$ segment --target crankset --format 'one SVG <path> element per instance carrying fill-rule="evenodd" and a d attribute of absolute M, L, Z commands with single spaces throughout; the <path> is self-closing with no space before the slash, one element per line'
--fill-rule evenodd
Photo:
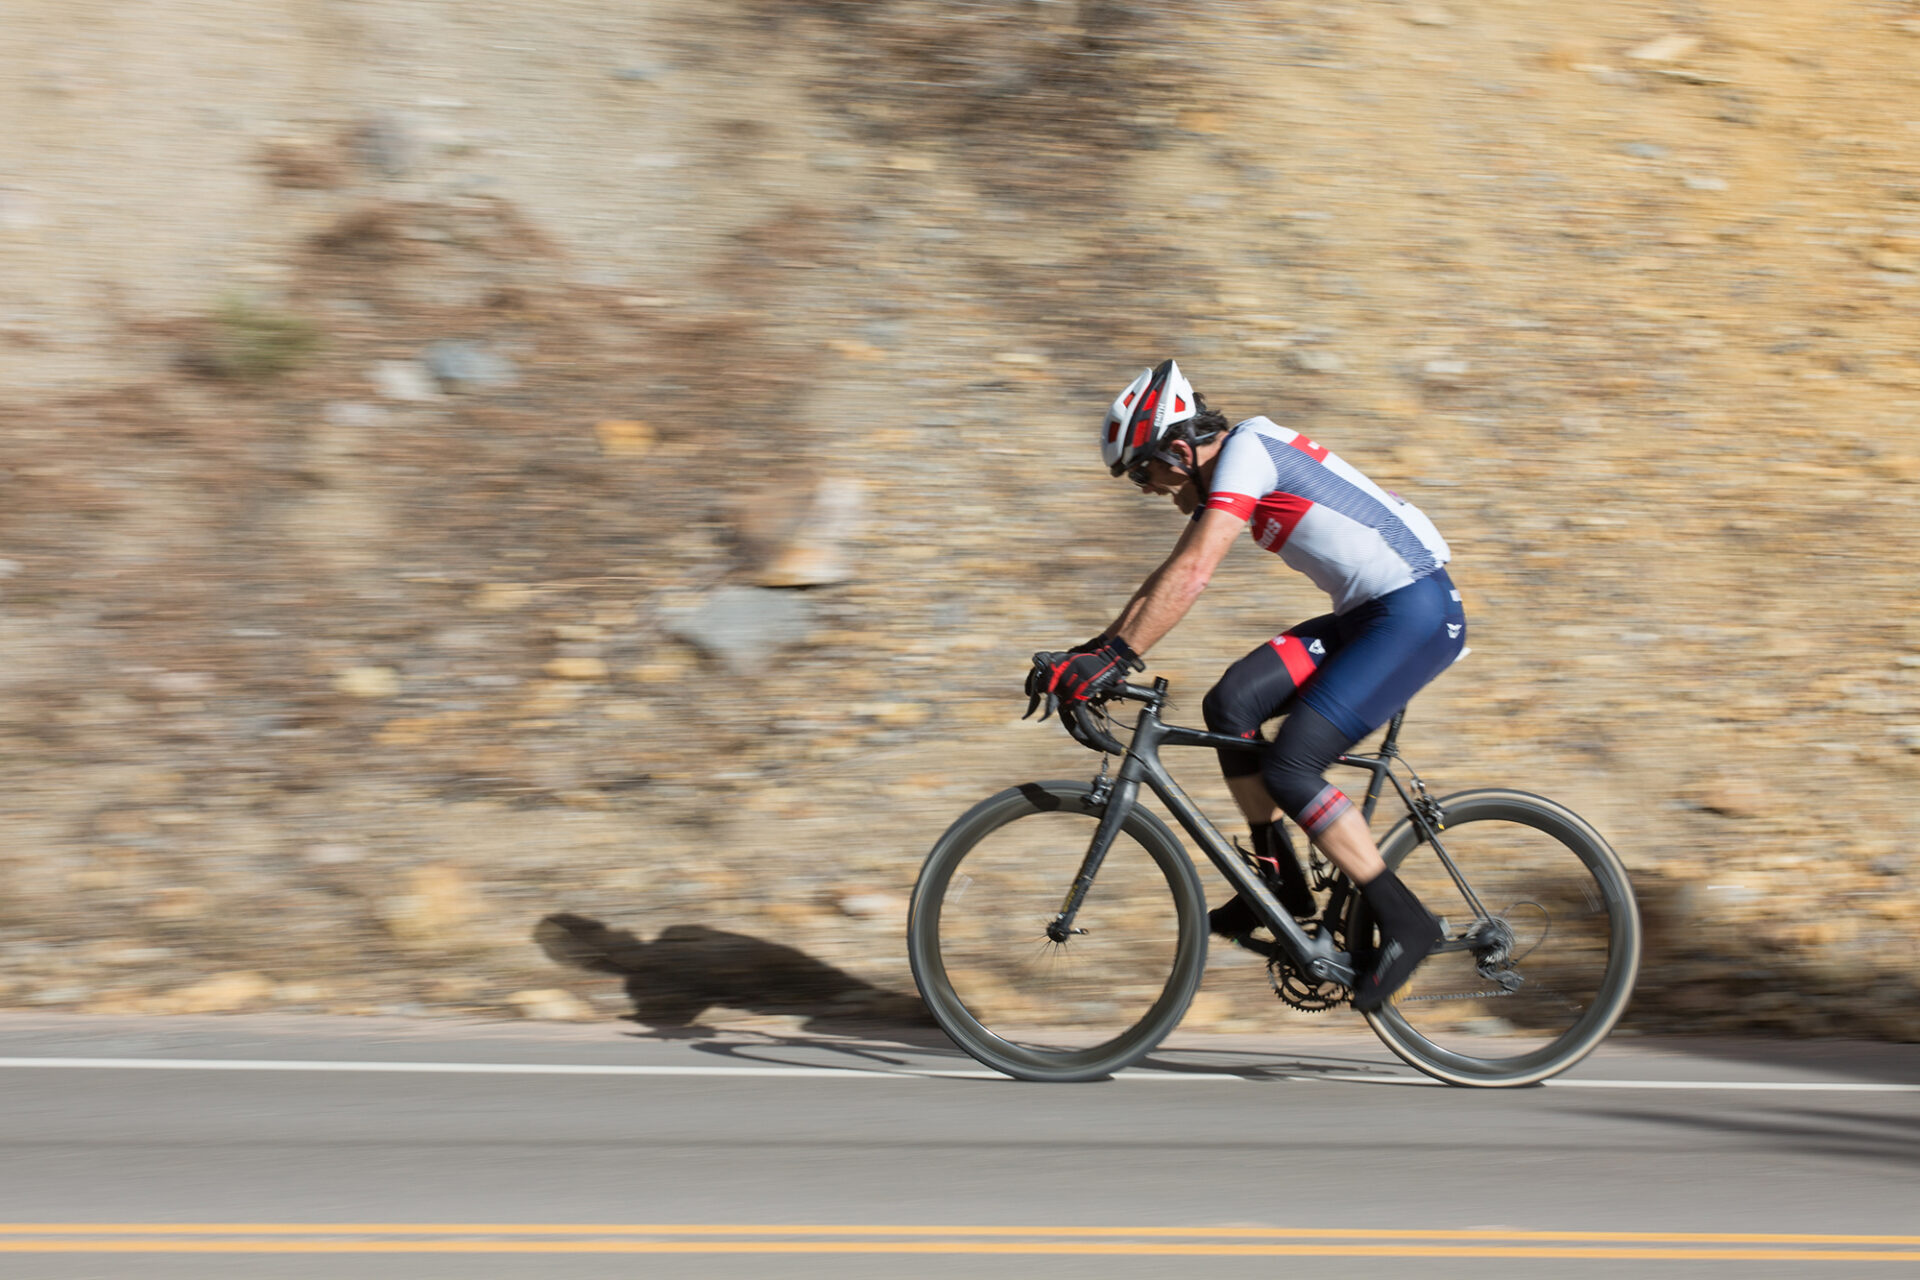
<path fill-rule="evenodd" d="M 1334 980 L 1314 978 L 1304 973 L 1285 952 L 1276 947 L 1268 955 L 1268 975 L 1273 991 L 1283 1003 L 1305 1012 L 1322 1012 L 1349 1004 L 1352 998 L 1352 989 Z M 1344 929 L 1335 924 L 1337 917 L 1331 905 L 1317 925 L 1338 949 L 1345 949 Z"/>
<path fill-rule="evenodd" d="M 1351 989 L 1330 980 L 1318 980 L 1307 977 L 1284 955 L 1275 955 L 1268 963 L 1269 980 L 1272 988 L 1281 1001 L 1296 1009 L 1307 1012 L 1322 1012 L 1348 1004 L 1352 997 Z"/>

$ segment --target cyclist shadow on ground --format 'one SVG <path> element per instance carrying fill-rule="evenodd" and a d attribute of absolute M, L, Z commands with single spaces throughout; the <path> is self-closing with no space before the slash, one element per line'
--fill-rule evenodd
<path fill-rule="evenodd" d="M 703 1012 L 718 1007 L 756 1014 L 807 1018 L 808 1031 L 830 1030 L 849 1021 L 927 1026 L 933 1025 L 917 995 L 883 989 L 783 944 L 692 924 L 673 925 L 647 942 L 629 930 L 612 928 L 593 918 L 561 912 L 541 919 L 533 938 L 550 959 L 565 966 L 620 977 L 635 1009 L 628 1018 L 666 1036 L 710 1036 L 711 1028 L 692 1025 Z"/>
<path fill-rule="evenodd" d="M 898 1067 L 929 1053 L 968 1071 L 978 1070 L 939 1032 L 917 995 L 880 988 L 786 945 L 698 925 L 674 925 L 649 940 L 588 917 L 562 912 L 541 919 L 533 938 L 551 960 L 564 966 L 621 978 L 634 1009 L 627 1019 L 646 1027 L 650 1036 L 708 1042 L 698 1047 L 719 1056 L 752 1063 L 817 1066 L 843 1060 L 850 1066 Z M 1165 1072 L 1281 1079 L 1305 1075 L 1389 1072 L 1381 1064 L 1341 1053 L 1270 1054 L 1192 1049 L 1160 1051 L 1141 1065 Z M 791 1036 L 772 1031 L 720 1032 L 695 1020 L 714 1008 L 807 1019 Z"/>

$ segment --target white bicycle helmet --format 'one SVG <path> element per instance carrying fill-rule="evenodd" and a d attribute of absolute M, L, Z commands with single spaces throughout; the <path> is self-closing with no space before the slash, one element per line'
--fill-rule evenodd
<path fill-rule="evenodd" d="M 1130 468 L 1161 453 L 1167 442 L 1189 436 L 1183 427 L 1197 416 L 1197 396 L 1173 359 L 1169 359 L 1158 366 L 1141 372 L 1115 400 L 1104 420 L 1101 439 L 1103 459 L 1116 478 Z"/>

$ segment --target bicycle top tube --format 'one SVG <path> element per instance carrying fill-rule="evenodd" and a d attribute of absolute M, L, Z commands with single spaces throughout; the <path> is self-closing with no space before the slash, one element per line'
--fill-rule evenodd
<path fill-rule="evenodd" d="M 1104 701 L 1133 701 L 1148 704 L 1148 709 L 1157 719 L 1170 697 L 1167 680 L 1161 676 L 1151 687 L 1122 682 L 1106 692 Z M 1175 725 L 1162 721 L 1162 726 L 1170 732 L 1159 739 L 1159 745 L 1228 747 L 1246 748 L 1245 740 L 1204 730 Z M 1372 768 L 1383 760 L 1398 756 L 1397 741 L 1406 713 L 1403 705 L 1388 723 L 1386 734 L 1374 753 L 1359 754 L 1344 751 L 1334 763 Z M 1122 754 L 1124 749 L 1108 735 L 1101 734 L 1088 721 L 1081 722 L 1095 738 L 1104 738 L 1113 745 L 1107 749 L 1113 754 Z M 1081 704 L 1066 713 L 1092 711 L 1092 704 Z"/>

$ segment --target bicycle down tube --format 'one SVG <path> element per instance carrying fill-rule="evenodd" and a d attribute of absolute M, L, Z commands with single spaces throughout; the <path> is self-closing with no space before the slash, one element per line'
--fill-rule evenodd
<path fill-rule="evenodd" d="M 1220 747 L 1245 750 L 1244 739 L 1162 723 L 1156 714 L 1163 693 L 1128 685 L 1120 695 L 1145 703 L 1135 727 L 1131 748 L 1122 748 L 1107 735 L 1097 735 L 1123 756 L 1107 804 L 1107 808 L 1060 913 L 1047 930 L 1059 942 L 1073 932 L 1072 924 L 1114 835 L 1137 800 L 1140 784 L 1148 785 L 1239 894 L 1250 903 L 1279 942 L 1308 976 L 1352 986 L 1356 980 L 1350 954 L 1335 948 L 1329 938 L 1310 936 L 1281 906 L 1263 881 L 1250 869 L 1177 784 L 1157 757 L 1160 745 Z M 1377 769 L 1375 785 L 1386 764 L 1354 760 L 1350 762 Z"/>

